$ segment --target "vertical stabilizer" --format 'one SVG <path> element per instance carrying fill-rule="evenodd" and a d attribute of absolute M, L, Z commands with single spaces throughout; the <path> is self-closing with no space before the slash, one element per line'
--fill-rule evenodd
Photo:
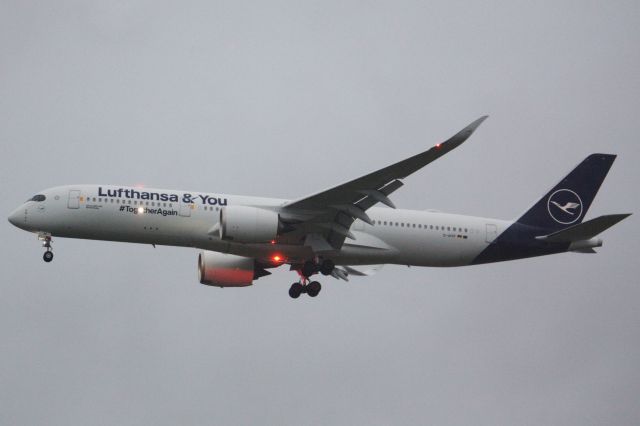
<path fill-rule="evenodd" d="M 556 231 L 581 223 L 616 157 L 610 154 L 591 154 L 584 160 L 522 216 L 516 221 L 521 224 Z"/>

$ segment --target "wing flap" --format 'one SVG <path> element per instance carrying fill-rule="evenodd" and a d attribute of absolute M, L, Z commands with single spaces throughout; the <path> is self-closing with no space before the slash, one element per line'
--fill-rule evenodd
<path fill-rule="evenodd" d="M 332 276 L 337 279 L 341 279 L 345 281 L 349 281 L 348 277 L 351 275 L 356 276 L 369 276 L 373 275 L 379 271 L 385 265 L 367 265 L 353 266 L 343 265 L 345 266 L 336 267 L 332 272 Z"/>

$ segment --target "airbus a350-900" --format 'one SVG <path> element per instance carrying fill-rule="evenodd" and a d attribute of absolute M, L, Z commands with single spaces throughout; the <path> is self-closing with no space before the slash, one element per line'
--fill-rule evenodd
<path fill-rule="evenodd" d="M 448 267 L 490 263 L 567 252 L 593 253 L 603 242 L 596 236 L 630 214 L 605 215 L 586 221 L 582 221 L 616 156 L 609 154 L 591 154 L 521 216 L 515 220 L 502 220 L 429 211 L 397 209 L 388 196 L 403 186 L 403 179 L 461 145 L 487 117 L 481 117 L 448 140 L 414 156 L 340 185 L 294 200 L 290 200 L 211 193 L 104 185 L 66 185 L 43 190 L 20 206 L 10 215 L 9 220 L 15 226 L 37 234 L 45 249 L 44 260 L 49 263 L 53 258 L 52 237 L 60 237 L 200 248 L 198 259 L 199 278 L 202 284 L 223 287 L 250 286 L 256 279 L 270 274 L 270 269 L 285 265 L 298 274 L 298 279 L 289 287 L 289 295 L 295 299 L 303 293 L 315 298 L 321 290 L 321 284 L 313 278 L 316 273 L 346 280 L 351 275 L 370 275 L 383 264 Z"/>

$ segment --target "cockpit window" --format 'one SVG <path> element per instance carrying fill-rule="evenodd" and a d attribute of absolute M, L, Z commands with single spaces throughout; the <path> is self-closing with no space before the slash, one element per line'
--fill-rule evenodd
<path fill-rule="evenodd" d="M 44 201 L 46 199 L 45 195 L 39 194 L 34 196 L 28 201 L 32 201 L 39 202 Z"/>

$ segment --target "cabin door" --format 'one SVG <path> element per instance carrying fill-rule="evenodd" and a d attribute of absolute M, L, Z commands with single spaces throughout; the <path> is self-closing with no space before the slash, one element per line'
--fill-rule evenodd
<path fill-rule="evenodd" d="M 68 208 L 71 209 L 77 209 L 79 208 L 80 196 L 80 190 L 70 190 L 69 193 L 68 204 Z"/>
<path fill-rule="evenodd" d="M 497 226 L 494 224 L 486 224 L 486 237 L 485 241 L 488 243 L 493 243 L 497 237 Z"/>

